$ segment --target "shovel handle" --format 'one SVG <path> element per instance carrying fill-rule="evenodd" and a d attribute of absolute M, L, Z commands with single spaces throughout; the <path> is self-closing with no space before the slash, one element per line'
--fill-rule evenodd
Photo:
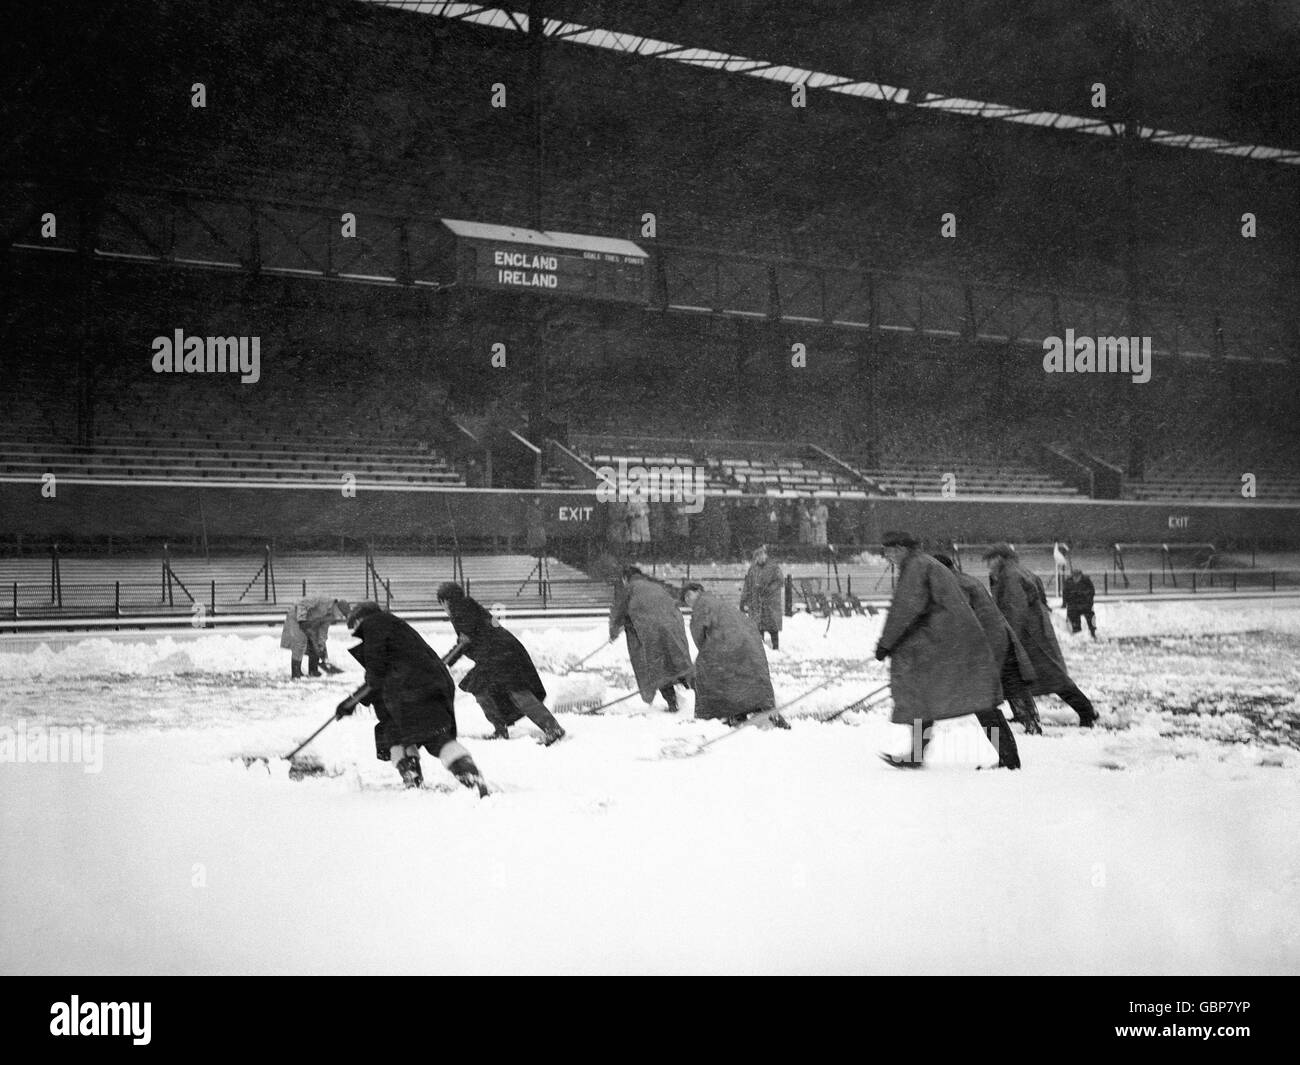
<path fill-rule="evenodd" d="M 607 646 L 606 642 L 602 644 L 578 661 L 573 666 L 566 670 L 566 674 L 574 672 L 582 666 Z"/>
<path fill-rule="evenodd" d="M 588 714 L 596 714 L 608 708 L 633 698 L 641 694 L 643 689 L 637 688 L 625 695 L 600 705 L 591 710 L 581 712 Z M 671 683 L 675 683 L 689 675 L 694 667 L 684 670 L 670 677 L 662 679 L 652 690 L 657 690 Z M 557 710 L 561 708 L 557 706 Z"/>
<path fill-rule="evenodd" d="M 821 723 L 827 723 L 835 720 L 849 712 L 863 708 L 877 696 L 888 689 L 891 685 L 885 684 L 852 703 L 824 718 L 819 719 Z"/>
<path fill-rule="evenodd" d="M 329 718 L 305 740 L 288 755 L 284 756 L 285 760 L 291 760 L 317 737 L 322 732 L 337 719 L 335 714 L 332 712 Z"/>
<path fill-rule="evenodd" d="M 831 683 L 843 679 L 838 675 L 828 678 L 780 706 L 753 716 L 730 731 L 701 744 L 694 754 L 700 753 L 709 746 L 734 736 L 744 729 L 763 722 Z M 888 683 L 878 688 L 858 702 L 860 703 L 875 696 L 889 687 Z"/>

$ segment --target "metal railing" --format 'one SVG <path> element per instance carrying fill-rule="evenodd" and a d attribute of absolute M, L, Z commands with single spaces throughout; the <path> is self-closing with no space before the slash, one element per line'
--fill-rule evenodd
<path fill-rule="evenodd" d="M 78 582 L 63 581 L 53 594 L 48 580 L 18 580 L 0 584 L 0 623 L 6 620 L 189 617 L 196 626 L 215 618 L 261 615 L 281 610 L 290 599 L 310 593 L 344 594 L 350 591 L 335 580 L 316 588 L 306 578 L 281 591 L 279 605 L 245 597 L 246 579 L 191 582 L 181 595 L 179 588 L 161 590 L 157 580 Z M 1128 586 L 1103 571 L 1096 585 L 1100 596 L 1176 594 L 1180 596 L 1206 594 L 1300 592 L 1300 570 L 1256 569 L 1190 570 L 1176 572 L 1149 570 L 1129 573 Z M 521 586 L 517 578 L 464 580 L 467 593 L 489 608 L 499 605 L 506 610 L 604 611 L 612 598 L 611 584 L 602 580 L 574 578 L 555 579 L 548 576 L 526 579 Z M 384 580 L 378 592 L 380 603 L 395 611 L 427 612 L 439 609 L 435 593 L 443 578 Z M 716 593 L 739 602 L 743 576 L 697 576 L 692 578 Z M 891 572 L 889 581 L 878 580 L 873 588 L 858 587 L 857 592 L 863 599 L 888 600 L 895 581 Z M 826 580 L 823 576 L 791 572 L 787 580 L 796 588 L 801 580 Z M 853 577 L 845 574 L 843 593 L 855 594 Z M 793 595 L 793 604 L 802 603 L 801 597 Z M 1053 602 L 1059 595 L 1049 590 Z"/>

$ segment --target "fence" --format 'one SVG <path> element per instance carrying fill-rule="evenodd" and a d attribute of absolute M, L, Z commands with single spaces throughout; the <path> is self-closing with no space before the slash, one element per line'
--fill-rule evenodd
<path fill-rule="evenodd" d="M 53 593 L 48 580 L 12 581 L 0 586 L 0 620 L 188 617 L 199 627 L 218 617 L 265 615 L 310 592 L 338 594 L 337 581 L 318 589 L 305 579 L 286 590 L 282 581 L 278 605 L 244 597 L 247 580 L 209 581 L 160 590 L 159 581 L 62 582 Z M 1249 591 L 1268 593 L 1300 589 L 1300 570 L 1232 570 L 1142 571 L 1128 574 L 1128 586 L 1103 572 L 1097 590 L 1100 595 L 1216 594 Z M 516 579 L 464 580 L 467 592 L 487 607 L 499 605 L 509 610 L 582 610 L 594 612 L 606 610 L 611 602 L 611 585 L 597 580 L 529 576 L 521 585 Z M 436 590 L 442 578 L 384 580 L 375 593 L 380 604 L 396 612 L 437 610 Z M 739 602 L 743 580 L 740 576 L 699 576 L 692 578 L 730 601 Z M 843 592 L 877 600 L 887 600 L 895 581 L 891 572 L 889 582 L 879 581 L 876 588 L 855 587 L 851 574 L 845 576 Z M 790 572 L 787 588 L 806 578 L 823 579 Z M 787 591 L 787 611 L 802 598 Z"/>

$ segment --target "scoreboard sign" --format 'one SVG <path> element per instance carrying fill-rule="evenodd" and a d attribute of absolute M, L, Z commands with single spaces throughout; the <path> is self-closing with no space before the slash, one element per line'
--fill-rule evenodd
<path fill-rule="evenodd" d="M 532 230 L 447 219 L 442 221 L 456 238 L 456 279 L 459 284 L 500 291 L 561 295 L 645 304 L 647 300 L 648 255 L 634 243 L 619 239 Z"/>

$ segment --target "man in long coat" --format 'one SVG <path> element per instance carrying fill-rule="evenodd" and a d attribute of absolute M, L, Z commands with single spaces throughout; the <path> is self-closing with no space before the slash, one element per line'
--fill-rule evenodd
<path fill-rule="evenodd" d="M 621 555 L 628 538 L 627 503 L 618 501 L 611 501 L 605 505 L 606 523 L 606 538 L 612 552 L 616 555 Z"/>
<path fill-rule="evenodd" d="M 829 511 L 824 500 L 818 499 L 814 504 L 810 516 L 812 528 L 812 537 L 813 543 L 819 546 L 826 546 L 828 542 L 828 533 Z"/>
<path fill-rule="evenodd" d="M 686 604 L 692 611 L 690 631 L 697 648 L 695 668 L 695 718 L 721 719 L 730 725 L 741 724 L 750 714 L 774 709 L 775 699 L 761 635 L 750 620 L 715 594 L 705 592 L 699 583 L 686 584 L 683 594 Z M 789 727 L 778 713 L 769 720 L 779 727 Z"/>
<path fill-rule="evenodd" d="M 973 713 L 998 751 L 999 767 L 1019 768 L 1019 757 L 1011 730 L 996 708 L 1000 698 L 999 671 L 979 623 L 952 573 L 931 556 L 919 550 L 918 541 L 904 533 L 888 533 L 882 542 L 899 575 L 888 615 L 875 652 L 878 660 L 890 657 L 894 723 L 913 727 L 913 747 L 910 757 L 881 756 L 887 764 L 901 768 L 921 768 L 933 722 Z"/>
<path fill-rule="evenodd" d="M 956 569 L 953 560 L 946 555 L 936 554 L 935 558 L 953 573 L 979 622 L 999 670 L 1003 696 L 1011 706 L 1013 719 L 1021 724 L 1028 734 L 1041 734 L 1041 726 L 1032 694 L 1028 691 L 1028 684 L 1036 675 L 1029 657 L 983 584 L 977 578 Z"/>
<path fill-rule="evenodd" d="M 300 679 L 302 675 L 302 659 L 305 653 L 308 658 L 308 676 L 320 677 L 322 668 L 327 673 L 338 673 L 342 671 L 328 661 L 327 640 L 329 627 L 334 621 L 345 621 L 351 608 L 347 601 L 325 596 L 310 596 L 299 600 L 288 609 L 282 629 L 281 647 L 291 651 L 291 679 Z"/>
<path fill-rule="evenodd" d="M 760 546 L 753 553 L 752 564 L 745 577 L 741 596 L 740 609 L 749 616 L 760 632 L 770 634 L 773 651 L 779 649 L 779 634 L 782 628 L 784 611 L 784 577 L 778 564 L 769 560 L 765 546 Z"/>
<path fill-rule="evenodd" d="M 1028 654 L 1036 674 L 1028 689 L 1034 694 L 1057 694 L 1078 713 L 1080 727 L 1092 727 L 1099 717 L 1091 703 L 1069 676 L 1054 629 L 1044 587 L 1040 579 L 1021 566 L 1014 548 L 1005 542 L 994 545 L 984 556 L 989 565 L 990 581 L 994 601 Z"/>
<path fill-rule="evenodd" d="M 642 699 L 647 705 L 652 703 L 656 689 L 665 698 L 669 712 L 677 712 L 676 684 L 690 687 L 693 669 L 687 640 L 685 623 L 675 595 L 663 584 L 647 576 L 638 567 L 630 566 L 623 570 L 623 583 L 616 590 L 610 613 L 609 630 L 612 643 L 622 631 L 626 633 L 627 648 Z"/>
<path fill-rule="evenodd" d="M 546 518 L 540 500 L 534 498 L 529 504 L 525 516 L 525 541 L 528 552 L 532 557 L 539 558 L 545 556 L 548 536 L 546 525 Z"/>
<path fill-rule="evenodd" d="M 419 756 L 420 745 L 433 755 L 464 785 L 486 796 L 489 789 L 469 752 L 458 742 L 454 708 L 455 687 L 446 665 L 408 623 L 381 608 L 375 602 L 362 602 L 348 614 L 347 623 L 361 643 L 350 651 L 365 670 L 365 684 L 336 707 L 336 717 L 349 716 L 358 704 L 373 705 L 377 719 L 375 730 L 376 757 L 394 764 L 407 787 L 419 787 L 423 780 Z"/>
<path fill-rule="evenodd" d="M 708 497 L 699 519 L 698 555 L 714 561 L 724 561 L 729 554 L 731 542 L 731 532 L 726 506 L 720 497 Z"/>
<path fill-rule="evenodd" d="M 526 716 L 542 730 L 543 741 L 547 746 L 564 737 L 565 732 L 545 705 L 546 690 L 527 651 L 522 644 L 458 584 L 448 581 L 437 588 L 436 596 L 448 613 L 458 639 L 445 663 L 450 667 L 463 655 L 476 663 L 458 686 L 473 696 L 494 728 L 493 738 L 508 739 L 508 726 Z"/>
<path fill-rule="evenodd" d="M 764 541 L 766 533 L 766 520 L 762 500 L 748 498 L 742 498 L 736 502 L 733 523 L 736 554 L 743 559 L 744 554 L 753 550 L 755 545 Z"/>
<path fill-rule="evenodd" d="M 1062 590 L 1063 600 L 1067 610 L 1067 619 L 1072 633 L 1079 633 L 1081 629 L 1081 619 L 1086 619 L 1091 637 L 1096 640 L 1096 625 L 1094 609 L 1095 588 L 1090 578 L 1076 567 L 1071 565 L 1070 576 L 1064 581 Z"/>
<path fill-rule="evenodd" d="M 634 495 L 627 504 L 628 538 L 633 554 L 639 555 L 648 550 L 645 546 L 651 542 L 651 535 L 649 513 L 649 503 L 638 495 Z"/>
<path fill-rule="evenodd" d="M 813 525 L 811 512 L 806 502 L 800 502 L 798 516 L 798 542 L 802 545 L 811 544 L 813 540 Z"/>

